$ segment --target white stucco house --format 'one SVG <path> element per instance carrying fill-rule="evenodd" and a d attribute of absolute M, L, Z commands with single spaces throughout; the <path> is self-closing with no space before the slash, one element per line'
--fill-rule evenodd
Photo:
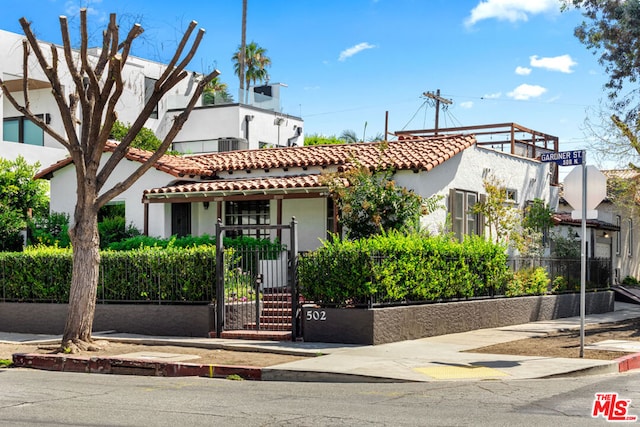
<path fill-rule="evenodd" d="M 637 207 L 626 206 L 614 202 L 611 197 L 607 197 L 596 207 L 597 217 L 586 221 L 587 229 L 587 258 L 611 259 L 612 283 L 621 283 L 628 275 L 638 280 L 640 277 L 640 240 L 637 236 Z M 579 239 L 581 232 L 581 221 L 572 219 L 571 214 L 574 208 L 561 197 L 558 207 L 558 213 L 553 217 L 556 224 L 561 226 L 565 234 L 569 233 Z M 627 169 L 621 170 L 603 170 L 602 173 L 610 180 L 615 179 L 629 181 L 637 179 L 637 172 Z"/>
<path fill-rule="evenodd" d="M 446 208 L 421 219 L 425 227 L 436 230 L 444 225 L 450 214 L 453 230 L 457 235 L 482 233 L 483 229 L 478 217 L 468 211 L 484 192 L 483 179 L 488 173 L 501 180 L 509 190 L 511 202 L 521 208 L 534 199 L 541 199 L 553 206 L 557 203 L 557 194 L 549 164 L 530 158 L 479 145 L 474 135 L 468 133 L 431 136 L 401 135 L 397 141 L 338 145 L 269 148 L 183 156 L 165 156 L 133 186 L 113 202 L 125 204 L 126 220 L 149 235 L 157 236 L 214 234 L 218 217 L 226 224 L 286 224 L 295 216 L 299 225 L 299 249 L 303 251 L 316 249 L 329 232 L 337 231 L 337 212 L 327 187 L 323 184 L 322 175 L 329 172 L 338 172 L 354 167 L 356 163 L 373 169 L 380 166 L 393 169 L 396 183 L 426 198 L 441 193 Z M 72 162 L 63 160 L 42 171 L 38 177 L 51 179 L 51 211 L 73 213 L 76 180 Z M 148 157 L 150 153 L 131 148 L 126 159 L 122 161 L 113 177 L 127 176 L 139 161 Z M 287 231 L 282 231 L 281 240 L 288 241 Z M 106 151 L 103 158 L 111 155 Z"/>
<path fill-rule="evenodd" d="M 193 154 L 197 153 L 298 145 L 303 145 L 303 119 L 281 112 L 280 93 L 285 84 L 268 84 L 263 86 L 250 88 L 246 102 L 225 101 L 202 98 L 199 106 L 194 109 L 187 123 L 175 139 L 173 149 L 180 152 Z M 3 118 L 3 126 L 0 130 L 0 158 L 14 159 L 20 155 L 30 163 L 40 162 L 43 168 L 67 156 L 67 151 L 57 142 L 20 114 L 1 93 L 0 112 Z M 165 64 L 130 56 L 122 73 L 125 84 L 123 94 L 117 105 L 118 119 L 125 124 L 132 123 L 142 109 L 155 82 L 165 70 Z M 190 72 L 189 76 L 183 80 L 159 102 L 155 111 L 144 125 L 150 129 L 161 139 L 166 135 L 175 116 L 185 107 L 197 81 L 202 78 L 202 73 Z M 31 111 L 42 116 L 56 132 L 64 135 L 64 129 L 60 115 L 51 92 L 51 86 L 33 55 L 30 56 L 28 82 Z M 23 35 L 0 30 L 0 75 L 18 101 L 23 100 L 22 92 L 23 64 Z M 63 87 L 70 92 L 74 86 L 69 74 L 65 73 L 64 54 L 60 53 L 60 77 Z M 42 42 L 43 52 L 50 55 L 49 43 Z M 89 55 L 97 58 L 99 49 L 92 49 Z M 232 80 L 236 76 L 225 76 Z"/>

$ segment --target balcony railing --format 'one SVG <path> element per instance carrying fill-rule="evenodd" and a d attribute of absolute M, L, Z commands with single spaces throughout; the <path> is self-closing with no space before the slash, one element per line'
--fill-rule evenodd
<path fill-rule="evenodd" d="M 246 105 L 268 110 L 280 112 L 280 99 L 253 92 L 253 88 L 243 91 L 240 101 L 234 96 L 226 97 L 220 94 L 203 94 L 196 106 L 223 105 L 238 104 Z M 171 110 L 185 108 L 190 100 L 190 96 L 172 95 L 168 97 L 167 108 Z"/>

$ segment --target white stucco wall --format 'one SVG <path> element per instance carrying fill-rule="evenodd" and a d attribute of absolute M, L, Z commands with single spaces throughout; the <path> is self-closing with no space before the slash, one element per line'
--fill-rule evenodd
<path fill-rule="evenodd" d="M 167 183 L 173 180 L 172 176 L 152 168 L 125 192 L 115 198 L 112 202 L 125 202 L 125 212 L 127 224 L 132 224 L 141 231 L 144 227 L 144 207 L 142 201 L 142 194 L 145 189 L 153 188 L 163 183 Z M 76 200 L 76 180 L 74 167 L 70 165 L 55 172 L 54 177 L 51 181 L 51 193 L 50 211 L 55 212 L 64 212 L 69 214 L 71 222 L 73 219 Z M 151 204 L 149 208 L 149 216 L 154 219 L 149 225 L 149 234 L 153 236 L 165 236 L 166 208 L 164 204 Z M 104 188 L 109 189 L 119 181 L 129 176 L 141 164 L 133 161 L 123 160 L 116 168 L 113 175 L 108 179 Z M 103 165 L 110 154 L 105 154 L 102 158 Z M 169 210 L 169 224 L 170 228 L 170 208 Z"/>
<path fill-rule="evenodd" d="M 238 138 L 247 139 L 247 122 L 249 127 L 248 140 L 248 149 L 258 149 L 265 144 L 270 147 L 281 146 L 287 146 L 288 140 L 292 138 L 292 143 L 303 146 L 304 136 L 302 119 L 266 110 L 262 110 L 238 104 L 215 105 L 200 107 L 193 110 L 187 122 L 174 141 L 178 146 L 187 146 L 194 153 L 218 151 L 217 138 Z M 247 116 L 252 120 L 246 121 Z"/>
<path fill-rule="evenodd" d="M 458 154 L 441 165 L 428 172 L 416 173 L 409 171 L 401 171 L 396 174 L 395 180 L 399 185 L 413 190 L 418 194 L 426 198 L 438 194 L 444 196 L 441 205 L 449 206 L 448 195 L 451 188 L 475 192 L 479 194 L 485 193 L 483 185 L 483 176 L 492 175 L 498 179 L 508 188 L 517 190 L 517 206 L 522 209 L 526 201 L 538 198 L 544 200 L 548 203 L 552 201 L 550 190 L 549 166 L 534 160 L 513 156 L 492 150 L 473 146 Z M 448 211 L 444 209 L 440 209 L 430 215 L 422 219 L 422 225 L 433 233 L 439 232 L 445 224 Z"/>
<path fill-rule="evenodd" d="M 617 276 L 621 282 L 625 277 L 630 276 L 640 280 L 640 237 L 637 232 L 638 227 L 640 220 L 635 213 L 609 202 L 603 202 L 597 207 L 598 219 L 617 225 L 617 216 L 619 216 L 620 232 L 612 231 L 607 233 L 611 236 L 607 239 L 611 244 L 611 256 L 614 270 L 617 270 Z M 631 218 L 631 229 L 628 225 Z M 619 252 L 617 243 L 619 238 Z M 601 241 L 604 239 L 599 237 Z"/>
<path fill-rule="evenodd" d="M 298 251 L 307 251 L 312 250 L 320 246 L 320 240 L 326 239 L 327 203 L 327 198 L 321 198 L 317 199 L 289 199 L 283 201 L 283 223 L 289 224 L 294 216 L 298 224 Z M 286 229 L 282 235 L 282 242 L 289 245 L 290 238 L 290 234 Z"/>

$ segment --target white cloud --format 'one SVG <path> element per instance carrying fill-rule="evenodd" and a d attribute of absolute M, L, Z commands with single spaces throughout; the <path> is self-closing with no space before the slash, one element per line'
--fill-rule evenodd
<path fill-rule="evenodd" d="M 547 12 L 558 11 L 560 6 L 558 0 L 486 0 L 480 2 L 476 7 L 472 9 L 470 15 L 465 21 L 466 26 L 472 26 L 476 23 L 482 20 L 494 18 L 500 20 L 513 22 L 522 21 L 527 21 L 530 15 L 538 14 Z"/>
<path fill-rule="evenodd" d="M 515 70 L 515 73 L 519 75 L 525 75 L 525 76 L 530 74 L 532 70 L 530 68 L 519 66 L 517 66 Z"/>
<path fill-rule="evenodd" d="M 377 46 L 364 42 L 356 45 L 352 47 L 346 49 L 341 52 L 338 59 L 340 61 L 344 61 L 348 58 L 364 50 L 369 49 L 375 48 Z"/>
<path fill-rule="evenodd" d="M 516 100 L 527 100 L 538 97 L 545 93 L 547 89 L 543 87 L 538 85 L 534 85 L 522 84 L 506 95 Z"/>
<path fill-rule="evenodd" d="M 535 67 L 542 68 L 553 71 L 559 71 L 563 73 L 573 73 L 572 67 L 578 64 L 572 59 L 570 55 L 566 54 L 561 56 L 551 57 L 544 57 L 540 58 L 536 55 L 530 56 L 530 66 Z"/>
<path fill-rule="evenodd" d="M 471 101 L 466 101 L 458 104 L 461 108 L 467 109 L 471 109 L 473 106 L 473 102 Z"/>
<path fill-rule="evenodd" d="M 68 16 L 79 16 L 80 8 L 87 8 L 87 15 L 98 15 L 101 13 L 95 8 L 91 5 L 101 4 L 102 0 L 86 0 L 83 2 L 79 2 L 71 0 L 67 0 L 65 3 L 65 10 Z"/>
<path fill-rule="evenodd" d="M 496 93 L 490 94 L 485 94 L 485 95 L 480 98 L 482 99 L 497 99 L 501 97 L 502 95 L 501 91 Z"/>

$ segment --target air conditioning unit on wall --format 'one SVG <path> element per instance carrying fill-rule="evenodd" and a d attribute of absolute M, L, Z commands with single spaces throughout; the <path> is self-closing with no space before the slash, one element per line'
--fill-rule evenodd
<path fill-rule="evenodd" d="M 230 137 L 228 138 L 218 138 L 218 152 L 223 152 L 241 150 L 248 150 L 248 141 L 243 138 L 238 138 Z"/>

